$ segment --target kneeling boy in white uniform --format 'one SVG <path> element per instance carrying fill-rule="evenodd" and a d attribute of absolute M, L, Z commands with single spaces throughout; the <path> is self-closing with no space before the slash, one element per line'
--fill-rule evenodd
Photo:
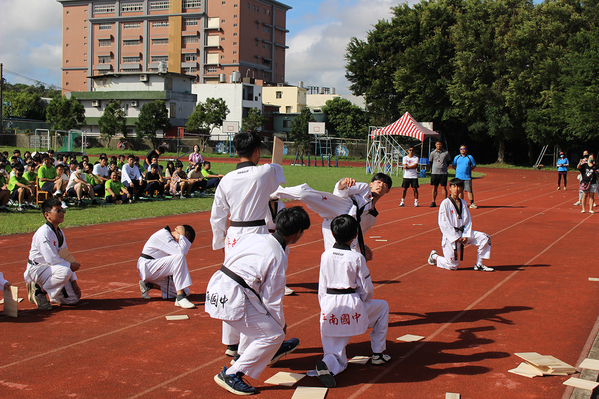
<path fill-rule="evenodd" d="M 185 297 L 190 293 L 189 287 L 192 283 L 187 264 L 186 255 L 195 238 L 195 231 L 190 225 L 179 225 L 173 231 L 167 226 L 152 235 L 146 243 L 138 260 L 137 266 L 141 281 L 139 281 L 142 298 L 151 299 L 148 291 L 152 288 L 160 288 L 164 299 L 176 297 L 175 306 L 191 309 L 196 306 Z"/>
<path fill-rule="evenodd" d="M 216 383 L 228 391 L 240 395 L 254 394 L 257 390 L 242 379 L 245 374 L 256 380 L 269 363 L 276 358 L 277 351 L 281 352 L 286 328 L 282 302 L 285 291 L 288 250 L 287 246 L 298 242 L 304 232 L 310 225 L 310 220 L 306 211 L 300 207 L 293 207 L 280 211 L 276 218 L 276 230 L 272 235 L 266 234 L 243 235 L 229 251 L 222 268 L 213 275 L 208 284 L 206 293 L 205 310 L 213 318 L 219 319 L 242 334 L 239 346 L 240 356 L 230 368 L 223 367 L 222 371 L 214 377 Z"/>
<path fill-rule="evenodd" d="M 64 220 L 66 210 L 62 208 L 62 204 L 60 200 L 52 198 L 43 202 L 41 208 L 47 222 L 37 230 L 32 239 L 32 243 L 24 278 L 27 285 L 28 295 L 30 302 L 35 303 L 40 310 L 52 310 L 51 303 L 72 305 L 77 303 L 81 296 L 81 290 L 78 286 L 76 272 L 81 266 L 77 261 L 72 263 L 60 257 L 59 252 L 67 248 L 66 239 L 59 226 Z M 50 298 L 49 303 L 46 294 Z"/>
<path fill-rule="evenodd" d="M 436 265 L 440 268 L 451 270 L 457 270 L 459 265 L 459 260 L 462 260 L 463 256 L 464 246 L 468 244 L 477 246 L 477 262 L 473 270 L 484 271 L 492 271 L 495 269 L 485 266 L 482 259 L 490 259 L 491 239 L 487 234 L 472 230 L 472 223 L 467 203 L 460 197 L 464 189 L 464 181 L 460 179 L 454 178 L 449 183 L 450 187 L 450 196 L 443 201 L 439 208 L 438 221 L 439 227 L 443 235 L 442 242 L 443 252 L 443 256 L 438 255 L 436 250 L 432 250 L 427 261 L 431 265 Z"/>
<path fill-rule="evenodd" d="M 383 353 L 386 348 L 386 336 L 388 327 L 389 307 L 386 301 L 373 299 L 374 288 L 365 258 L 361 253 L 351 250 L 350 245 L 357 235 L 358 223 L 351 215 L 340 215 L 332 220 L 330 225 L 332 233 L 336 241 L 333 248 L 326 250 L 321 257 L 318 296 L 321 309 L 320 316 L 320 329 L 324 355 L 323 359 L 316 364 L 316 372 L 311 371 L 308 375 L 316 374 L 326 387 L 331 388 L 336 385 L 334 376 L 344 371 L 347 366 L 346 346 L 352 336 L 363 334 L 369 328 L 373 329 L 370 335 L 373 354 L 371 360 L 374 365 L 385 364 L 391 360 L 390 356 Z"/>

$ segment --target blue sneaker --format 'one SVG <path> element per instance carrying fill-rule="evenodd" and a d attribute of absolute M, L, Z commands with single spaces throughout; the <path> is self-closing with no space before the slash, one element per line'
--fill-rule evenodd
<path fill-rule="evenodd" d="M 284 356 L 293 352 L 299 345 L 299 339 L 295 338 L 291 338 L 293 339 L 286 340 L 282 343 L 279 349 L 269 363 L 269 365 L 272 365 L 282 358 Z"/>
<path fill-rule="evenodd" d="M 218 385 L 232 393 L 239 395 L 250 395 L 256 393 L 256 389 L 244 381 L 242 377 L 245 375 L 241 372 L 238 372 L 234 375 L 227 375 L 226 372 L 227 368 L 223 366 L 223 370 L 218 374 L 214 376 L 214 380 Z"/>

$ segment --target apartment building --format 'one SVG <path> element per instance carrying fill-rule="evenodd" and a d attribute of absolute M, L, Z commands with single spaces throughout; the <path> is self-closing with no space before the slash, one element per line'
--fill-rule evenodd
<path fill-rule="evenodd" d="M 273 83 L 285 82 L 286 20 L 286 13 L 291 7 L 274 0 L 57 0 L 63 7 L 63 47 L 62 86 L 65 91 L 92 91 L 90 76 L 123 72 L 149 72 L 158 71 L 159 62 L 167 62 L 169 72 L 192 75 L 196 77 L 196 83 L 225 83 L 233 73 Z"/>
<path fill-rule="evenodd" d="M 263 95 L 263 103 L 267 105 L 279 106 L 280 113 L 298 113 L 307 106 L 307 89 L 303 87 L 293 86 L 281 84 L 280 83 L 276 85 L 264 86 L 262 91 Z"/>

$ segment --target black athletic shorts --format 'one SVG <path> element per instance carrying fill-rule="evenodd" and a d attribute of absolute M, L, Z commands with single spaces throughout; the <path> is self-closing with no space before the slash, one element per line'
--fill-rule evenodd
<path fill-rule="evenodd" d="M 411 187 L 413 188 L 417 188 L 419 187 L 418 178 L 415 178 L 411 179 L 403 179 L 402 186 L 402 188 L 407 188 Z"/>
<path fill-rule="evenodd" d="M 431 174 L 431 178 L 430 183 L 431 185 L 436 186 L 440 185 L 445 186 L 447 185 L 447 181 L 448 175 L 446 174 Z"/>

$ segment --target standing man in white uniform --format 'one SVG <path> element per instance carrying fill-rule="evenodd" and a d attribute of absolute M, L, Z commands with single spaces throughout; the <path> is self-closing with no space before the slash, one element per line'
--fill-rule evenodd
<path fill-rule="evenodd" d="M 351 250 L 350 245 L 357 235 L 359 223 L 350 215 L 340 215 L 331 221 L 331 229 L 336 241 L 333 247 L 325 251 L 321 256 L 318 296 L 320 305 L 320 331 L 324 354 L 323 359 L 317 363 L 315 372 L 309 374 L 316 374 L 326 387 L 331 388 L 337 385 L 333 376 L 342 372 L 347 366 L 346 346 L 352 336 L 363 334 L 369 328 L 373 329 L 370 335 L 373 354 L 370 362 L 376 365 L 385 364 L 391 360 L 390 356 L 383 353 L 386 348 L 386 339 L 389 315 L 389 307 L 386 301 L 373 299 L 374 288 L 364 255 Z"/>
<path fill-rule="evenodd" d="M 121 173 L 121 181 L 124 186 L 130 191 L 132 196 L 135 195 L 136 200 L 139 200 L 145 189 L 146 183 L 142 178 L 141 173 L 139 169 L 135 163 L 135 156 L 129 155 L 127 160 L 127 164 L 123 165 Z"/>
<path fill-rule="evenodd" d="M 175 306 L 190 309 L 196 306 L 185 297 L 190 293 L 189 287 L 192 283 L 187 264 L 186 256 L 195 238 L 195 231 L 190 225 L 179 225 L 173 231 L 167 226 L 152 235 L 144 246 L 137 265 L 141 281 L 139 281 L 142 299 L 151 299 L 148 291 L 152 288 L 159 288 L 162 293 L 162 297 L 166 299 L 176 297 Z"/>
<path fill-rule="evenodd" d="M 223 367 L 222 371 L 214 377 L 215 382 L 226 390 L 239 395 L 254 394 L 257 390 L 242 379 L 245 374 L 256 380 L 265 368 L 274 358 L 283 343 L 286 327 L 283 306 L 283 298 L 285 290 L 288 253 L 288 246 L 298 242 L 306 229 L 310 227 L 310 220 L 306 211 L 300 207 L 293 207 L 280 211 L 276 219 L 276 231 L 272 234 L 243 235 L 228 252 L 223 267 L 213 275 L 208 284 L 206 293 L 205 310 L 213 318 L 220 319 L 234 330 L 241 331 L 241 341 L 239 347 L 240 356 L 230 369 Z"/>
<path fill-rule="evenodd" d="M 76 262 L 71 263 L 60 256 L 59 252 L 67 247 L 65 235 L 59 227 L 64 220 L 66 210 L 62 208 L 61 201 L 54 197 L 43 202 L 41 208 L 47 222 L 38 229 L 32 239 L 32 243 L 24 278 L 27 285 L 28 295 L 30 302 L 35 303 L 40 310 L 52 310 L 51 303 L 72 305 L 77 303 L 81 296 L 81 290 L 77 282 L 76 271 L 82 266 Z"/>
<path fill-rule="evenodd" d="M 410 147 L 408 150 L 408 155 L 404 156 L 402 161 L 403 169 L 403 179 L 402 186 L 403 190 L 402 197 L 399 207 L 403 207 L 407 191 L 409 187 L 412 187 L 414 194 L 414 206 L 418 208 L 418 189 L 419 185 L 418 180 L 418 171 L 419 157 L 414 154 L 414 148 Z"/>
<path fill-rule="evenodd" d="M 223 177 L 215 193 L 210 219 L 213 235 L 212 246 L 214 250 L 224 248 L 226 262 L 228 253 L 243 235 L 268 234 L 266 219 L 269 209 L 270 194 L 281 184 L 285 184 L 286 180 L 281 166 L 277 164 L 268 164 L 257 166 L 260 159 L 261 140 L 255 132 L 242 132 L 235 135 L 233 143 L 240 160 L 235 170 L 230 172 Z M 226 356 L 235 356 L 239 342 L 239 332 L 231 330 L 230 325 L 223 322 L 223 344 L 227 345 Z M 230 226 L 227 230 L 227 219 L 228 215 L 230 219 Z"/>
<path fill-rule="evenodd" d="M 472 223 L 467 203 L 459 196 L 463 194 L 464 186 L 464 181 L 455 177 L 450 182 L 450 196 L 442 202 L 439 208 L 438 223 L 443 236 L 442 240 L 443 256 L 437 255 L 437 250 L 432 250 L 427 261 L 431 265 L 436 265 L 441 268 L 451 270 L 457 270 L 459 265 L 459 260 L 462 260 L 465 245 L 469 244 L 477 246 L 477 262 L 473 270 L 484 271 L 492 271 L 495 269 L 485 266 L 482 259 L 490 259 L 491 239 L 487 234 L 472 230 Z"/>

